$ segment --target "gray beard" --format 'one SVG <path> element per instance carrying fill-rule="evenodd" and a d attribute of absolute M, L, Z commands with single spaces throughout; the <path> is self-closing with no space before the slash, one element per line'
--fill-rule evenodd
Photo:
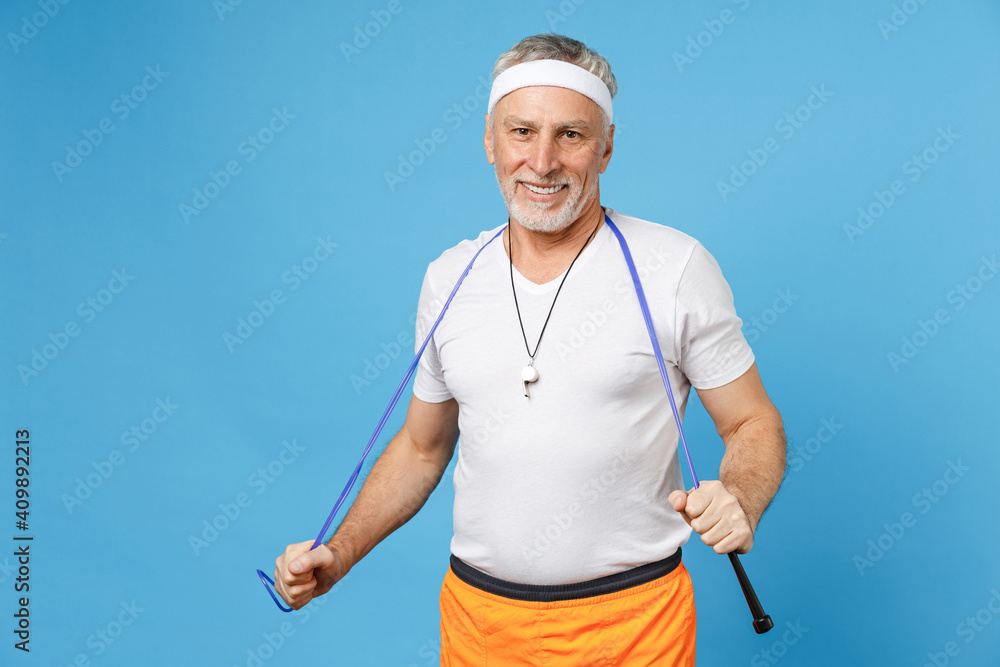
<path fill-rule="evenodd" d="M 511 177 L 504 183 L 497 172 L 496 178 L 511 217 L 530 231 L 550 233 L 562 230 L 578 218 L 582 210 L 596 191 L 598 182 L 596 178 L 588 191 L 584 192 L 572 182 L 567 184 L 571 190 L 566 202 L 559 208 L 553 211 L 550 204 L 538 204 L 528 201 L 524 205 L 515 197 L 518 186 L 518 179 Z M 545 183 L 545 179 L 535 179 L 540 183 Z M 552 181 L 549 185 L 560 184 Z"/>

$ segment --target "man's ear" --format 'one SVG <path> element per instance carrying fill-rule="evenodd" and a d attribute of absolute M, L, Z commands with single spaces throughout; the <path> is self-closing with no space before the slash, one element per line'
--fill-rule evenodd
<path fill-rule="evenodd" d="M 485 117 L 485 129 L 483 141 L 488 163 L 491 165 L 495 165 L 495 159 L 493 147 L 493 139 L 491 129 L 491 121 L 490 116 L 488 113 Z"/>
<path fill-rule="evenodd" d="M 613 144 L 615 125 L 612 124 L 609 129 L 608 139 L 605 145 L 604 153 L 602 157 L 599 173 L 603 174 L 607 168 L 613 152 Z"/>

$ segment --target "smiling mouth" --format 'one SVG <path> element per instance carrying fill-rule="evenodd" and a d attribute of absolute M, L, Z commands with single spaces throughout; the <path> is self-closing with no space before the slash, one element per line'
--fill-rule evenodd
<path fill-rule="evenodd" d="M 553 194 L 567 186 L 563 184 L 547 187 L 539 187 L 525 182 L 521 182 L 528 190 L 536 194 L 540 194 L 544 195 Z"/>

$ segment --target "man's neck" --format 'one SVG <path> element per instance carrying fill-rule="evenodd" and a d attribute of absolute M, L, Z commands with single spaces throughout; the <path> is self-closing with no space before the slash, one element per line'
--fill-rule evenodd
<path fill-rule="evenodd" d="M 513 238 L 514 251 L 513 262 L 514 266 L 525 278 L 537 284 L 549 282 L 564 272 L 587 240 L 603 222 L 604 213 L 597 195 L 584 209 L 576 220 L 560 230 L 553 232 L 540 232 L 528 230 L 515 220 L 511 218 L 510 233 Z M 510 247 L 505 233 L 504 245 L 510 257 Z"/>

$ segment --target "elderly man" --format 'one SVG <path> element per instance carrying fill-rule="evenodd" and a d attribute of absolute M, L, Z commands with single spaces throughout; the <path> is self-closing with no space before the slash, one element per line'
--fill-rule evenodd
<path fill-rule="evenodd" d="M 601 207 L 598 181 L 613 155 L 612 100 L 618 87 L 608 62 L 579 41 L 556 35 L 538 35 L 519 42 L 496 62 L 483 143 L 509 211 L 509 222 L 447 251 L 427 268 L 418 307 L 418 345 L 431 329 L 465 267 L 472 266 L 422 356 L 405 424 L 377 461 L 347 516 L 326 547 L 310 551 L 311 541 L 289 546 L 276 562 L 276 588 L 293 609 L 326 592 L 367 553 L 417 512 L 443 475 L 461 435 L 456 471 L 452 557 L 441 592 L 442 665 L 693 665 L 695 652 L 695 611 L 691 581 L 679 555 L 692 529 L 719 554 L 750 551 L 756 524 L 782 481 L 785 445 L 780 415 L 767 397 L 733 306 L 732 294 L 713 258 L 697 241 L 680 232 Z M 678 432 L 623 253 L 614 231 L 619 230 L 630 246 L 681 415 L 693 385 L 726 447 L 718 478 L 685 493 L 677 450 Z"/>

